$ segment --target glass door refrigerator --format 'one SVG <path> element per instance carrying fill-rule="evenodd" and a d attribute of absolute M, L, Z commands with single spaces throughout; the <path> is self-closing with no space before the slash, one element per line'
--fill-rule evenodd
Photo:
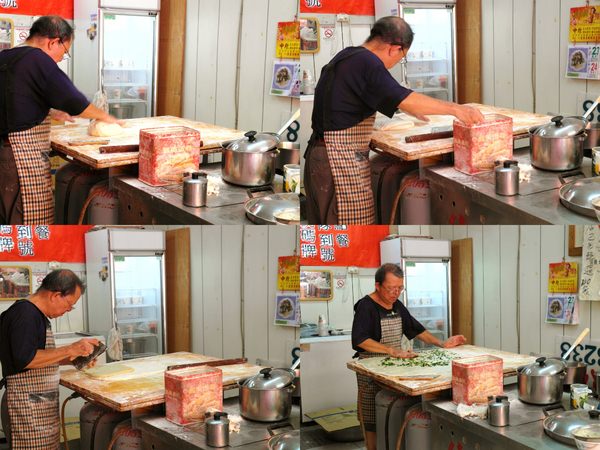
<path fill-rule="evenodd" d="M 404 281 L 405 289 L 401 300 L 413 316 L 429 331 L 441 340 L 446 340 L 451 334 L 451 302 L 450 279 L 450 254 L 451 250 L 450 241 L 427 239 L 394 238 L 380 242 L 381 264 L 388 263 L 401 264 L 405 277 Z M 420 341 L 415 339 L 414 348 L 418 349 L 427 346 Z"/>
<path fill-rule="evenodd" d="M 446 101 L 457 101 L 456 54 L 456 25 L 455 12 L 456 0 L 422 0 L 418 1 L 404 0 L 375 0 L 376 19 L 392 15 L 402 17 L 411 27 L 415 34 L 413 43 L 407 55 L 407 65 L 398 64 L 391 71 L 395 78 L 404 85 L 417 92 Z"/>
<path fill-rule="evenodd" d="M 166 348 L 165 293 L 165 283 L 164 260 L 165 240 L 163 231 L 108 229 L 101 229 L 88 232 L 85 237 L 86 253 L 86 265 L 87 299 L 85 315 L 87 331 L 108 336 L 111 329 L 116 327 L 120 332 L 123 342 L 123 358 L 126 359 L 163 354 Z"/>
<path fill-rule="evenodd" d="M 109 113 L 121 119 L 156 116 L 156 85 L 157 79 L 160 0 L 75 0 L 75 35 L 73 56 L 74 62 L 74 84 L 91 99 L 101 87 L 107 96 Z"/>

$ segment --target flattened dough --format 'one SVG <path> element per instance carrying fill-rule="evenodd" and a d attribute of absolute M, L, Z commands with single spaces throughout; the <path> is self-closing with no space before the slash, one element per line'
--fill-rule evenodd
<path fill-rule="evenodd" d="M 435 376 L 451 374 L 451 364 L 443 366 L 425 367 L 390 366 L 382 366 L 381 361 L 387 357 L 374 357 L 359 360 L 358 363 L 364 367 L 380 375 L 396 377 L 435 377 Z"/>
<path fill-rule="evenodd" d="M 128 366 L 124 364 L 110 364 L 108 365 L 104 365 L 85 370 L 85 373 L 94 378 L 107 379 L 131 373 L 136 370 L 132 367 Z"/>
<path fill-rule="evenodd" d="M 387 123 L 380 128 L 380 130 L 385 131 L 396 131 L 408 129 L 414 127 L 414 122 L 410 121 L 400 120 L 394 120 Z"/>
<path fill-rule="evenodd" d="M 123 134 L 124 130 L 119 124 L 115 123 L 109 123 L 100 121 L 92 120 L 88 127 L 88 133 L 90 136 L 103 137 L 107 137 L 118 136 Z"/>

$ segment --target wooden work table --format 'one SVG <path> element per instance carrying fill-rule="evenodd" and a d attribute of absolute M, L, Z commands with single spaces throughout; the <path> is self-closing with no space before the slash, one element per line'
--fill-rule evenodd
<path fill-rule="evenodd" d="M 117 411 L 129 411 L 135 409 L 164 403 L 165 390 L 164 385 L 164 373 L 168 366 L 221 360 L 219 358 L 185 352 L 174 353 L 115 362 L 109 364 L 123 364 L 133 368 L 133 372 L 107 379 L 93 378 L 82 371 L 75 369 L 62 371 L 60 375 L 60 384 L 78 393 L 84 398 Z M 249 363 L 218 366 L 223 372 L 223 390 L 236 388 L 238 381 L 257 374 L 263 368 Z"/>
<path fill-rule="evenodd" d="M 90 137 L 87 132 L 88 125 L 74 124 L 51 127 L 50 137 L 51 141 L 51 148 L 66 157 L 84 164 L 94 169 L 101 169 L 134 164 L 138 163 L 139 151 L 126 151 L 114 153 L 100 153 L 101 144 L 79 145 L 69 145 L 70 142 L 98 141 L 104 139 L 109 139 L 108 147 L 124 147 L 134 148 L 139 145 L 139 129 L 175 126 L 185 126 L 199 131 L 201 135 L 202 145 L 199 150 L 201 155 L 220 152 L 222 142 L 243 137 L 242 131 L 194 121 L 172 116 L 162 116 L 158 117 L 140 118 L 124 120 L 126 124 L 123 135 L 108 138 Z"/>
<path fill-rule="evenodd" d="M 347 363 L 347 367 L 353 371 L 370 377 L 380 384 L 394 391 L 412 396 L 416 396 L 440 391 L 451 388 L 452 384 L 452 371 L 451 364 L 441 367 L 437 367 L 439 375 L 432 379 L 427 380 L 413 379 L 408 379 L 401 376 L 392 376 L 381 374 L 377 372 L 366 368 L 358 361 L 352 361 Z M 469 345 L 464 345 L 447 350 L 460 354 L 460 357 L 469 357 L 485 355 L 491 355 L 503 359 L 503 369 L 505 377 L 516 375 L 516 371 L 518 367 L 535 362 L 535 357 Z"/>

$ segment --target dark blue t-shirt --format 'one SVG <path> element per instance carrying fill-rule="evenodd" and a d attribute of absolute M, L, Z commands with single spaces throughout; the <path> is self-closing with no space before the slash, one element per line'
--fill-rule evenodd
<path fill-rule="evenodd" d="M 412 91 L 400 85 L 385 67 L 384 63 L 371 51 L 357 47 L 348 47 L 338 53 L 328 64 L 332 64 L 343 58 L 336 66 L 334 80 L 332 87 L 330 126 L 326 126 L 323 122 L 324 103 L 326 98 L 326 88 L 330 74 L 324 66 L 315 90 L 312 124 L 313 131 L 320 135 L 325 131 L 343 130 L 356 125 L 378 111 L 389 117 L 393 116 L 398 106 Z M 346 57 L 349 52 L 353 55 Z"/>
<path fill-rule="evenodd" d="M 30 301 L 18 300 L 7 310 L 0 315 L 0 361 L 2 365 L 3 378 L 24 371 L 26 366 L 31 362 L 39 349 L 45 349 L 46 341 L 46 328 L 51 326 L 46 316 Z"/>
<path fill-rule="evenodd" d="M 382 337 L 381 324 L 381 319 L 398 314 L 402 320 L 402 332 L 409 340 L 414 338 L 425 330 L 424 326 L 412 316 L 406 307 L 398 300 L 394 303 L 391 310 L 386 309 L 374 301 L 371 297 L 367 295 L 358 301 L 354 306 L 354 316 L 352 330 L 352 348 L 358 352 L 363 352 L 364 350 L 357 345 L 370 338 L 380 343 Z"/>
<path fill-rule="evenodd" d="M 7 114 L 12 108 L 11 128 L 9 132 L 21 131 L 29 129 L 42 123 L 52 108 L 66 112 L 72 115 L 79 115 L 87 108 L 90 103 L 84 95 L 79 91 L 51 57 L 38 48 L 32 48 L 26 55 L 16 62 L 12 68 L 13 73 L 14 93 L 10 102 L 8 112 L 3 104 L 0 108 L 0 114 Z M 0 65 L 8 61 L 17 52 L 27 51 L 28 47 L 17 47 L 0 52 Z M 0 72 L 0 90 L 6 85 L 3 76 Z"/>

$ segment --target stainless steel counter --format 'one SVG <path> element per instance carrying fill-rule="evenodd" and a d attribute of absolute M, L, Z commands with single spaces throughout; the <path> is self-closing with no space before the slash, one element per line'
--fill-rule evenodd
<path fill-rule="evenodd" d="M 432 223 L 439 224 L 598 224 L 593 218 L 574 213 L 560 203 L 558 192 L 561 183 L 558 177 L 560 173 L 540 170 L 530 166 L 529 148 L 515 150 L 514 157 L 519 163 L 521 178 L 519 195 L 509 197 L 497 195 L 495 191 L 494 171 L 473 175 L 463 174 L 447 164 L 423 168 L 424 176 L 430 181 Z M 581 169 L 587 177 L 591 176 L 591 158 L 585 158 Z"/>
<path fill-rule="evenodd" d="M 214 450 L 214 448 L 207 445 L 203 423 L 195 425 L 180 426 L 168 421 L 164 416 L 148 415 L 134 420 L 134 427 L 142 431 L 142 450 L 193 450 L 197 449 Z M 251 421 L 242 419 L 239 433 L 231 433 L 229 448 L 234 448 L 242 450 L 268 450 L 268 441 L 271 436 L 268 429 L 271 424 Z M 293 406 L 289 423 L 292 425 L 274 430 L 276 434 L 294 429 L 299 429 L 299 421 L 300 415 L 298 406 Z M 238 397 L 224 400 L 224 411 L 230 414 L 239 414 Z"/>
<path fill-rule="evenodd" d="M 487 420 L 466 418 L 460 418 L 456 412 L 457 407 L 450 398 L 423 402 L 423 408 L 431 414 L 432 448 L 437 449 L 456 448 L 460 442 L 463 450 L 483 449 L 488 450 L 549 450 L 570 449 L 574 448 L 554 440 L 545 434 L 542 423 L 544 418 L 543 407 L 524 404 L 517 397 L 517 384 L 505 386 L 505 394 L 509 396 L 510 406 L 510 425 L 506 427 L 495 427 L 488 424 Z M 564 394 L 563 403 L 568 405 L 568 394 Z M 563 411 L 559 410 L 550 413 Z"/>
<path fill-rule="evenodd" d="M 157 187 L 151 186 L 139 180 L 133 176 L 120 176 L 113 179 L 113 186 L 118 191 L 119 199 L 119 223 L 125 224 L 253 224 L 245 215 L 244 202 L 249 199 L 247 188 L 226 183 L 220 179 L 218 183 L 218 194 L 209 194 L 207 198 L 207 206 L 198 208 L 188 207 L 182 204 L 182 185 Z M 201 170 L 207 172 L 213 180 L 221 175 L 221 163 L 215 163 L 200 166 Z M 282 192 L 282 176 L 276 175 L 272 188 L 276 192 Z"/>

